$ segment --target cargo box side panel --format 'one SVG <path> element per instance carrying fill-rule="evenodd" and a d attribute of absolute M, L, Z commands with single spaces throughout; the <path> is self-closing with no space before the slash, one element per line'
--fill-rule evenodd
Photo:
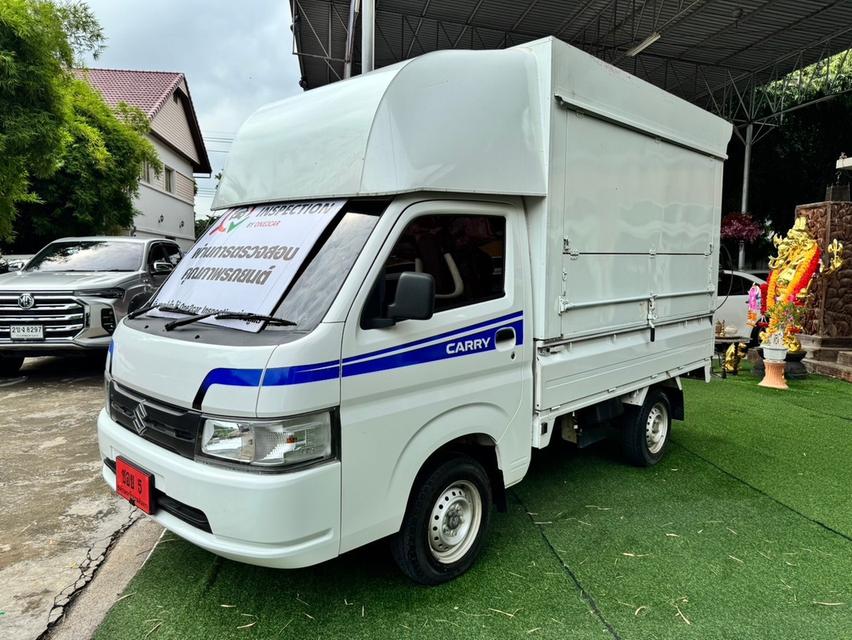
<path fill-rule="evenodd" d="M 578 409 L 640 388 L 704 365 L 712 355 L 712 324 L 707 318 L 687 320 L 656 328 L 655 343 L 649 340 L 650 329 L 587 338 L 557 345 L 538 344 L 536 359 L 536 388 L 535 409 L 540 412 L 558 407 L 563 411 Z"/>
<path fill-rule="evenodd" d="M 722 161 L 592 117 L 564 109 L 563 116 L 566 120 L 566 163 L 570 170 L 565 173 L 564 245 L 562 260 L 561 339 L 622 330 L 629 327 L 711 314 L 715 293 L 714 265 L 719 226 L 717 170 Z"/>
<path fill-rule="evenodd" d="M 721 161 L 577 112 L 560 109 L 560 114 L 567 123 L 565 149 L 568 170 L 565 174 L 565 230 L 570 249 L 585 253 L 650 253 L 707 254 L 718 240 L 718 226 L 715 222 L 716 168 Z"/>

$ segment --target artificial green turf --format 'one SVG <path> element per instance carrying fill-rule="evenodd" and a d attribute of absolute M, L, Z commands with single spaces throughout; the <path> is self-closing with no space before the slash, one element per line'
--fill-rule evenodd
<path fill-rule="evenodd" d="M 315 568 L 296 571 L 277 571 L 247 566 L 218 558 L 170 535 L 137 576 L 125 592 L 135 594 L 116 604 L 96 636 L 100 639 L 140 638 L 159 623 L 163 623 L 148 638 L 190 639 L 267 638 L 487 638 L 522 637 L 600 639 L 609 638 L 602 623 L 589 609 L 578 589 L 521 507 L 514 501 L 508 514 L 498 516 L 488 547 L 477 566 L 459 580 L 439 588 L 417 587 L 406 581 L 392 564 L 385 544 L 377 543 Z"/>
<path fill-rule="evenodd" d="M 623 638 L 840 638 L 852 632 L 851 611 L 852 548 L 849 541 L 809 521 L 675 445 L 663 464 L 653 469 L 634 469 L 614 464 L 599 452 L 566 460 L 551 453 L 539 462 L 532 478 L 517 491 L 527 508 L 543 520 L 547 538 L 600 608 L 602 614 Z M 842 605 L 818 605 L 814 602 L 846 603 Z"/>
<path fill-rule="evenodd" d="M 454 583 L 431 589 L 411 585 L 396 572 L 381 542 L 312 569 L 288 572 L 267 570 L 224 561 L 177 539 L 161 545 L 112 611 L 97 633 L 99 639 L 139 638 L 160 623 L 148 638 L 456 638 L 550 637 L 555 638 L 852 638 L 852 505 L 850 499 L 851 386 L 817 377 L 793 384 L 790 393 L 759 389 L 753 376 L 711 382 L 685 381 L 687 422 L 675 424 L 674 443 L 666 459 L 652 470 L 622 466 L 612 447 L 600 446 L 578 452 L 562 444 L 536 456 L 528 478 L 510 493 L 510 513 L 494 514 L 488 546 L 475 568 Z"/>
<path fill-rule="evenodd" d="M 685 380 L 687 422 L 675 431 L 675 442 L 803 514 L 852 538 L 852 385 L 820 376 L 789 381 L 790 391 L 785 392 L 756 386 L 758 379 L 747 373 L 721 380 L 716 379 L 709 385 L 693 380 Z"/>

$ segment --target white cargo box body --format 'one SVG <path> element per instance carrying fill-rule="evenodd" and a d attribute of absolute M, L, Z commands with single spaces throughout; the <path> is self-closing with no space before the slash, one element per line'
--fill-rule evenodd
<path fill-rule="evenodd" d="M 527 198 L 537 346 L 535 409 L 563 413 L 680 374 L 709 362 L 713 344 L 712 313 L 715 306 L 723 163 L 732 125 L 676 97 L 557 40 L 549 39 L 528 45 L 537 57 L 548 137 L 548 191 L 545 199 Z"/>
<path fill-rule="evenodd" d="M 620 395 L 706 364 L 711 356 L 720 217 L 722 166 L 732 127 L 727 122 L 552 37 L 498 51 L 438 51 L 260 109 L 240 130 L 214 204 L 218 208 L 266 202 L 423 193 L 424 199 L 466 197 L 515 202 L 520 195 L 527 215 L 533 305 L 527 314 L 537 346 L 535 407 L 540 420 Z"/>

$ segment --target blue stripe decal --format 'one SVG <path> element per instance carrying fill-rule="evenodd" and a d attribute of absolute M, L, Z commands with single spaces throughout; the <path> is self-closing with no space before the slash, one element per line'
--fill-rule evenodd
<path fill-rule="evenodd" d="M 112 372 L 113 354 L 115 346 L 114 339 L 111 339 L 108 347 L 108 351 L 105 366 L 107 372 L 111 375 Z"/>
<path fill-rule="evenodd" d="M 200 391 L 205 393 L 209 387 L 216 384 L 221 385 L 233 386 L 256 387 L 260 386 L 261 377 L 263 369 L 240 369 L 218 368 L 210 371 L 205 377 L 201 384 Z"/>
<path fill-rule="evenodd" d="M 344 363 L 343 370 L 343 377 L 347 377 L 399 368 L 492 351 L 496 350 L 495 337 L 497 330 L 510 327 L 516 331 L 516 344 L 522 344 L 523 338 L 523 321 L 519 320 L 513 323 L 486 330 L 412 350 L 394 354 L 379 358 L 351 363 Z"/>
<path fill-rule="evenodd" d="M 215 385 L 254 387 L 287 386 L 334 379 L 340 377 L 349 377 L 482 353 L 496 350 L 496 333 L 501 329 L 510 328 L 515 331 L 517 345 L 524 344 L 523 311 L 514 313 L 407 343 L 344 359 L 308 365 L 268 368 L 265 372 L 261 369 L 240 369 L 220 368 L 212 370 L 206 375 L 193 403 L 196 408 L 200 408 L 201 402 L 210 386 Z"/>
<path fill-rule="evenodd" d="M 218 385 L 252 387 L 256 387 L 260 386 L 263 369 L 241 369 L 219 368 L 210 371 L 203 380 L 197 392 L 192 404 L 194 409 L 200 410 L 204 398 L 208 389 L 213 385 Z"/>
<path fill-rule="evenodd" d="M 446 332 L 393 347 L 383 349 L 366 354 L 350 357 L 343 360 L 344 364 L 355 360 L 360 360 L 383 354 L 390 352 L 397 351 L 436 340 L 455 335 L 493 324 L 513 319 L 522 317 L 524 312 L 520 311 L 515 313 L 474 324 L 463 328 Z"/>
<path fill-rule="evenodd" d="M 262 382 L 262 386 L 281 386 L 306 383 L 338 378 L 340 374 L 340 361 L 335 361 L 318 365 L 306 365 L 300 366 L 271 368 L 267 370 Z"/>

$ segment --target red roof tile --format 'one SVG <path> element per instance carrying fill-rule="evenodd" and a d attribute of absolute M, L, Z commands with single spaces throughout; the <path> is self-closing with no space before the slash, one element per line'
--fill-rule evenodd
<path fill-rule="evenodd" d="M 93 69 L 74 69 L 76 77 L 85 80 L 101 94 L 108 105 L 114 108 L 122 102 L 138 108 L 146 114 L 149 119 L 153 119 L 166 101 L 175 91 L 179 84 L 185 80 L 184 74 L 178 72 L 144 71 L 93 68 Z M 199 160 L 194 162 L 194 170 L 198 173 L 211 173 L 211 167 L 193 105 L 186 86 L 186 113 L 195 144 L 198 152 Z"/>
<path fill-rule="evenodd" d="M 112 69 L 75 69 L 75 76 L 86 80 L 103 95 L 105 102 L 114 108 L 121 101 L 141 109 L 149 118 L 153 118 L 184 77 L 182 73 L 173 72 L 120 70 Z"/>

